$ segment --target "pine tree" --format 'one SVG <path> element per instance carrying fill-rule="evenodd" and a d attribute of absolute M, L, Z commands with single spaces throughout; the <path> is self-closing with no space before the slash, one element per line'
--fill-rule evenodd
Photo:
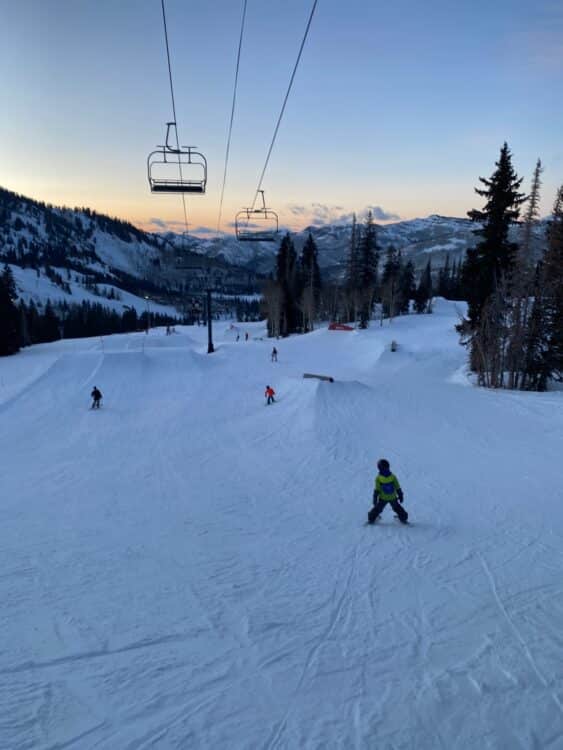
<path fill-rule="evenodd" d="M 18 298 L 16 285 L 14 277 L 11 269 L 7 262 L 5 263 L 2 271 L 1 280 L 11 299 L 14 303 Z"/>
<path fill-rule="evenodd" d="M 286 233 L 281 242 L 276 261 L 276 281 L 280 285 L 282 293 L 282 300 L 280 314 L 280 320 L 277 328 L 282 336 L 286 336 L 297 330 L 299 315 L 297 304 L 299 297 L 299 289 L 300 283 L 296 252 L 290 234 Z"/>
<path fill-rule="evenodd" d="M 541 174 L 543 170 L 540 158 L 536 164 L 532 181 L 530 193 L 524 219 L 522 236 L 522 240 L 520 248 L 520 255 L 523 255 L 525 259 L 528 259 L 531 253 L 531 242 L 533 229 L 539 218 L 540 191 L 541 183 Z"/>
<path fill-rule="evenodd" d="M 462 285 L 461 280 L 462 263 L 454 261 L 452 265 L 451 273 L 449 283 L 449 299 L 458 300 L 464 298 L 461 289 Z"/>
<path fill-rule="evenodd" d="M 350 240 L 348 250 L 345 283 L 345 289 L 348 311 L 346 318 L 350 321 L 356 322 L 358 314 L 359 304 L 359 279 L 358 256 L 358 232 L 356 215 L 354 212 L 353 217 Z"/>
<path fill-rule="evenodd" d="M 41 342 L 51 342 L 60 339 L 60 327 L 59 320 L 55 313 L 50 300 L 48 300 L 45 306 L 44 314 L 41 319 Z M 97 335 L 97 331 L 92 334 Z"/>
<path fill-rule="evenodd" d="M 483 210 L 474 209 L 468 212 L 469 217 L 483 226 L 474 233 L 482 239 L 473 250 L 468 250 L 466 263 L 464 265 L 464 287 L 468 291 L 469 313 L 469 322 L 472 329 L 476 328 L 479 322 L 480 314 L 485 301 L 493 292 L 502 275 L 512 268 L 518 246 L 509 241 L 509 226 L 518 219 L 521 204 L 526 200 L 526 196 L 519 191 L 522 181 L 516 174 L 512 165 L 512 156 L 507 144 L 503 143 L 495 171 L 489 180 L 480 176 L 479 181 L 486 187 L 484 189 L 474 188 L 477 194 L 487 199 Z"/>
<path fill-rule="evenodd" d="M 301 301 L 301 307 L 303 315 L 303 327 L 305 331 L 313 330 L 314 326 L 314 321 L 318 313 L 320 299 L 321 285 L 321 280 L 320 271 L 318 263 L 318 249 L 311 233 L 309 234 L 302 251 L 300 262 L 302 288 Z"/>
<path fill-rule="evenodd" d="M 21 342 L 20 337 L 20 323 L 18 310 L 15 305 L 10 293 L 10 283 L 8 278 L 3 273 L 0 279 L 0 356 L 5 356 L 17 353 L 19 351 Z"/>
<path fill-rule="evenodd" d="M 401 256 L 399 251 L 392 245 L 387 250 L 386 259 L 381 278 L 381 288 L 382 314 L 387 317 L 393 318 L 396 312 L 399 294 L 399 278 L 401 270 Z"/>
<path fill-rule="evenodd" d="M 545 352 L 545 369 L 549 377 L 553 377 L 559 381 L 563 381 L 563 184 L 558 191 L 550 225 L 548 231 L 548 246 L 542 266 L 542 277 L 543 295 L 545 307 L 545 321 L 547 345 Z"/>
<path fill-rule="evenodd" d="M 526 332 L 527 327 L 535 327 L 541 315 L 541 301 L 537 299 L 538 304 L 533 306 L 533 321 L 530 317 L 530 307 L 534 296 L 534 286 L 538 294 L 542 282 L 537 277 L 534 283 L 534 270 L 531 256 L 532 250 L 531 245 L 532 231 L 539 218 L 539 208 L 542 165 L 538 158 L 535 168 L 523 224 L 522 241 L 517 253 L 513 268 L 508 277 L 508 286 L 510 290 L 510 303 L 511 311 L 510 332 L 506 366 L 508 375 L 508 387 L 515 389 L 521 387 L 527 365 L 524 363 L 530 359 L 526 352 L 526 340 L 530 341 L 530 334 Z"/>
<path fill-rule="evenodd" d="M 20 300 L 18 307 L 21 345 L 23 347 L 29 346 L 32 342 L 31 336 L 29 331 L 28 320 L 28 313 L 24 301 Z"/>
<path fill-rule="evenodd" d="M 30 340 L 32 344 L 38 343 L 41 339 L 41 327 L 40 316 L 36 306 L 32 299 L 27 306 L 27 324 Z"/>
<path fill-rule="evenodd" d="M 438 287 L 437 291 L 438 295 L 445 298 L 449 298 L 451 286 L 451 272 L 449 258 L 449 254 L 447 254 L 444 265 L 440 270 L 438 274 Z"/>
<path fill-rule="evenodd" d="M 416 292 L 414 264 L 410 260 L 406 263 L 402 265 L 399 277 L 399 314 L 408 314 L 410 307 L 410 301 L 415 298 Z"/>
<path fill-rule="evenodd" d="M 377 243 L 376 228 L 371 210 L 369 211 L 359 240 L 358 261 L 358 286 L 360 301 L 360 319 L 359 328 L 368 328 L 375 296 L 378 278 L 379 250 Z"/>
<path fill-rule="evenodd" d="M 426 266 L 421 276 L 415 297 L 415 308 L 417 313 L 432 313 L 432 300 L 433 292 L 432 277 L 431 262 L 429 258 Z"/>
<path fill-rule="evenodd" d="M 541 282 L 542 272 L 541 262 L 536 269 L 532 308 L 526 324 L 523 346 L 524 355 L 523 370 L 516 384 L 511 381 L 511 387 L 518 387 L 524 390 L 544 391 L 547 385 L 547 381 L 550 374 L 548 362 L 549 336 L 547 317 L 547 313 L 544 296 L 544 289 Z"/>

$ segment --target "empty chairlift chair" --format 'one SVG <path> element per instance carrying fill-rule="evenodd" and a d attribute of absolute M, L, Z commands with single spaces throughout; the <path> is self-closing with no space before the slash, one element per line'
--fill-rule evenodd
<path fill-rule="evenodd" d="M 260 190 L 263 204 L 261 208 L 244 208 L 236 214 L 235 221 L 235 228 L 236 236 L 239 241 L 255 241 L 272 242 L 277 240 L 279 229 L 278 217 L 277 213 L 265 206 L 264 191 Z"/>
<path fill-rule="evenodd" d="M 157 147 L 157 150 L 150 153 L 147 161 L 148 177 L 151 192 L 160 193 L 183 193 L 204 194 L 206 189 L 207 175 L 207 162 L 204 156 L 192 146 L 173 147 L 169 143 L 171 127 L 176 133 L 176 122 L 168 122 L 167 127 L 165 144 Z"/>

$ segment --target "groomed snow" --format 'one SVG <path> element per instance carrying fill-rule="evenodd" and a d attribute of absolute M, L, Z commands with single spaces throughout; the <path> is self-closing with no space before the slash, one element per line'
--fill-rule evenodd
<path fill-rule="evenodd" d="M 465 352 L 457 343 L 455 305 L 440 301 L 433 316 L 410 316 L 364 332 L 319 332 L 276 342 L 265 338 L 262 324 L 239 325 L 251 340 L 234 342 L 227 323 L 215 326 L 216 354 L 206 355 L 206 329 L 191 326 L 168 338 L 163 331 L 71 341 L 39 346 L 0 362 L 0 530 L 0 746 L 13 750 L 263 749 L 477 750 L 558 749 L 563 747 L 563 505 L 561 462 L 563 451 L 563 393 L 531 394 L 486 391 L 462 385 Z M 389 510 L 376 527 L 362 526 L 370 505 L 376 460 L 386 455 L 402 482 L 412 525 L 403 528 Z M 89 411 L 89 392 L 95 383 L 105 395 L 101 411 Z M 302 379 L 303 371 L 333 375 L 334 384 Z M 264 385 L 274 386 L 279 402 L 265 408 Z M 279 350 L 279 363 L 269 362 L 273 342 Z"/>

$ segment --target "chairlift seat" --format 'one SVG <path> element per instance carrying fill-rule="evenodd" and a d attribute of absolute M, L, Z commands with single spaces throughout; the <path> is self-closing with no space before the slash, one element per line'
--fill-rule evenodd
<path fill-rule="evenodd" d="M 151 183 L 151 191 L 161 193 L 205 193 L 205 186 L 200 183 L 202 182 L 186 182 L 166 180 L 159 180 L 153 179 Z"/>
<path fill-rule="evenodd" d="M 239 211 L 235 217 L 235 230 L 236 238 L 240 241 L 249 241 L 276 242 L 279 231 L 279 223 L 277 213 L 271 209 L 266 207 L 264 196 L 264 190 L 259 191 L 262 197 L 262 208 L 245 208 Z"/>
<path fill-rule="evenodd" d="M 265 232 L 267 231 L 245 231 L 239 229 L 237 236 L 238 241 L 252 241 L 271 242 L 275 242 L 277 239 L 278 231 Z"/>
<path fill-rule="evenodd" d="M 167 126 L 165 144 L 157 147 L 157 150 L 150 153 L 147 159 L 147 168 L 149 185 L 152 192 L 161 193 L 181 193 L 204 194 L 206 190 L 207 174 L 207 162 L 205 156 L 199 152 L 192 146 L 172 146 L 169 142 L 171 128 L 176 132 L 176 122 L 169 122 Z"/>

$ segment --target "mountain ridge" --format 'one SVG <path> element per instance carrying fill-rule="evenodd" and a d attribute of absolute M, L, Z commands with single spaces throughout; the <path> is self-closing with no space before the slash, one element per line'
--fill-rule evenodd
<path fill-rule="evenodd" d="M 87 208 L 58 207 L 0 188 L 0 260 L 22 267 L 44 268 L 52 266 L 83 274 L 90 282 L 113 283 L 119 288 L 139 287 L 138 291 L 167 294 L 167 290 L 199 290 L 210 284 L 228 293 L 251 293 L 257 291 L 260 278 L 273 273 L 278 243 L 238 241 L 234 235 L 224 235 L 212 238 L 147 232 L 126 221 L 110 217 Z M 383 254 L 392 244 L 420 271 L 432 259 L 434 270 L 440 269 L 449 255 L 451 261 L 463 259 L 467 249 L 477 242 L 475 232 L 480 227 L 468 218 L 433 215 L 376 225 L 378 242 Z M 352 224 L 338 223 L 315 225 L 291 233 L 298 254 L 310 233 L 318 246 L 320 267 L 326 279 L 337 280 L 343 276 Z M 538 256 L 545 245 L 545 219 L 533 229 L 533 250 Z M 520 227 L 516 225 L 511 228 L 514 239 L 518 238 Z"/>

